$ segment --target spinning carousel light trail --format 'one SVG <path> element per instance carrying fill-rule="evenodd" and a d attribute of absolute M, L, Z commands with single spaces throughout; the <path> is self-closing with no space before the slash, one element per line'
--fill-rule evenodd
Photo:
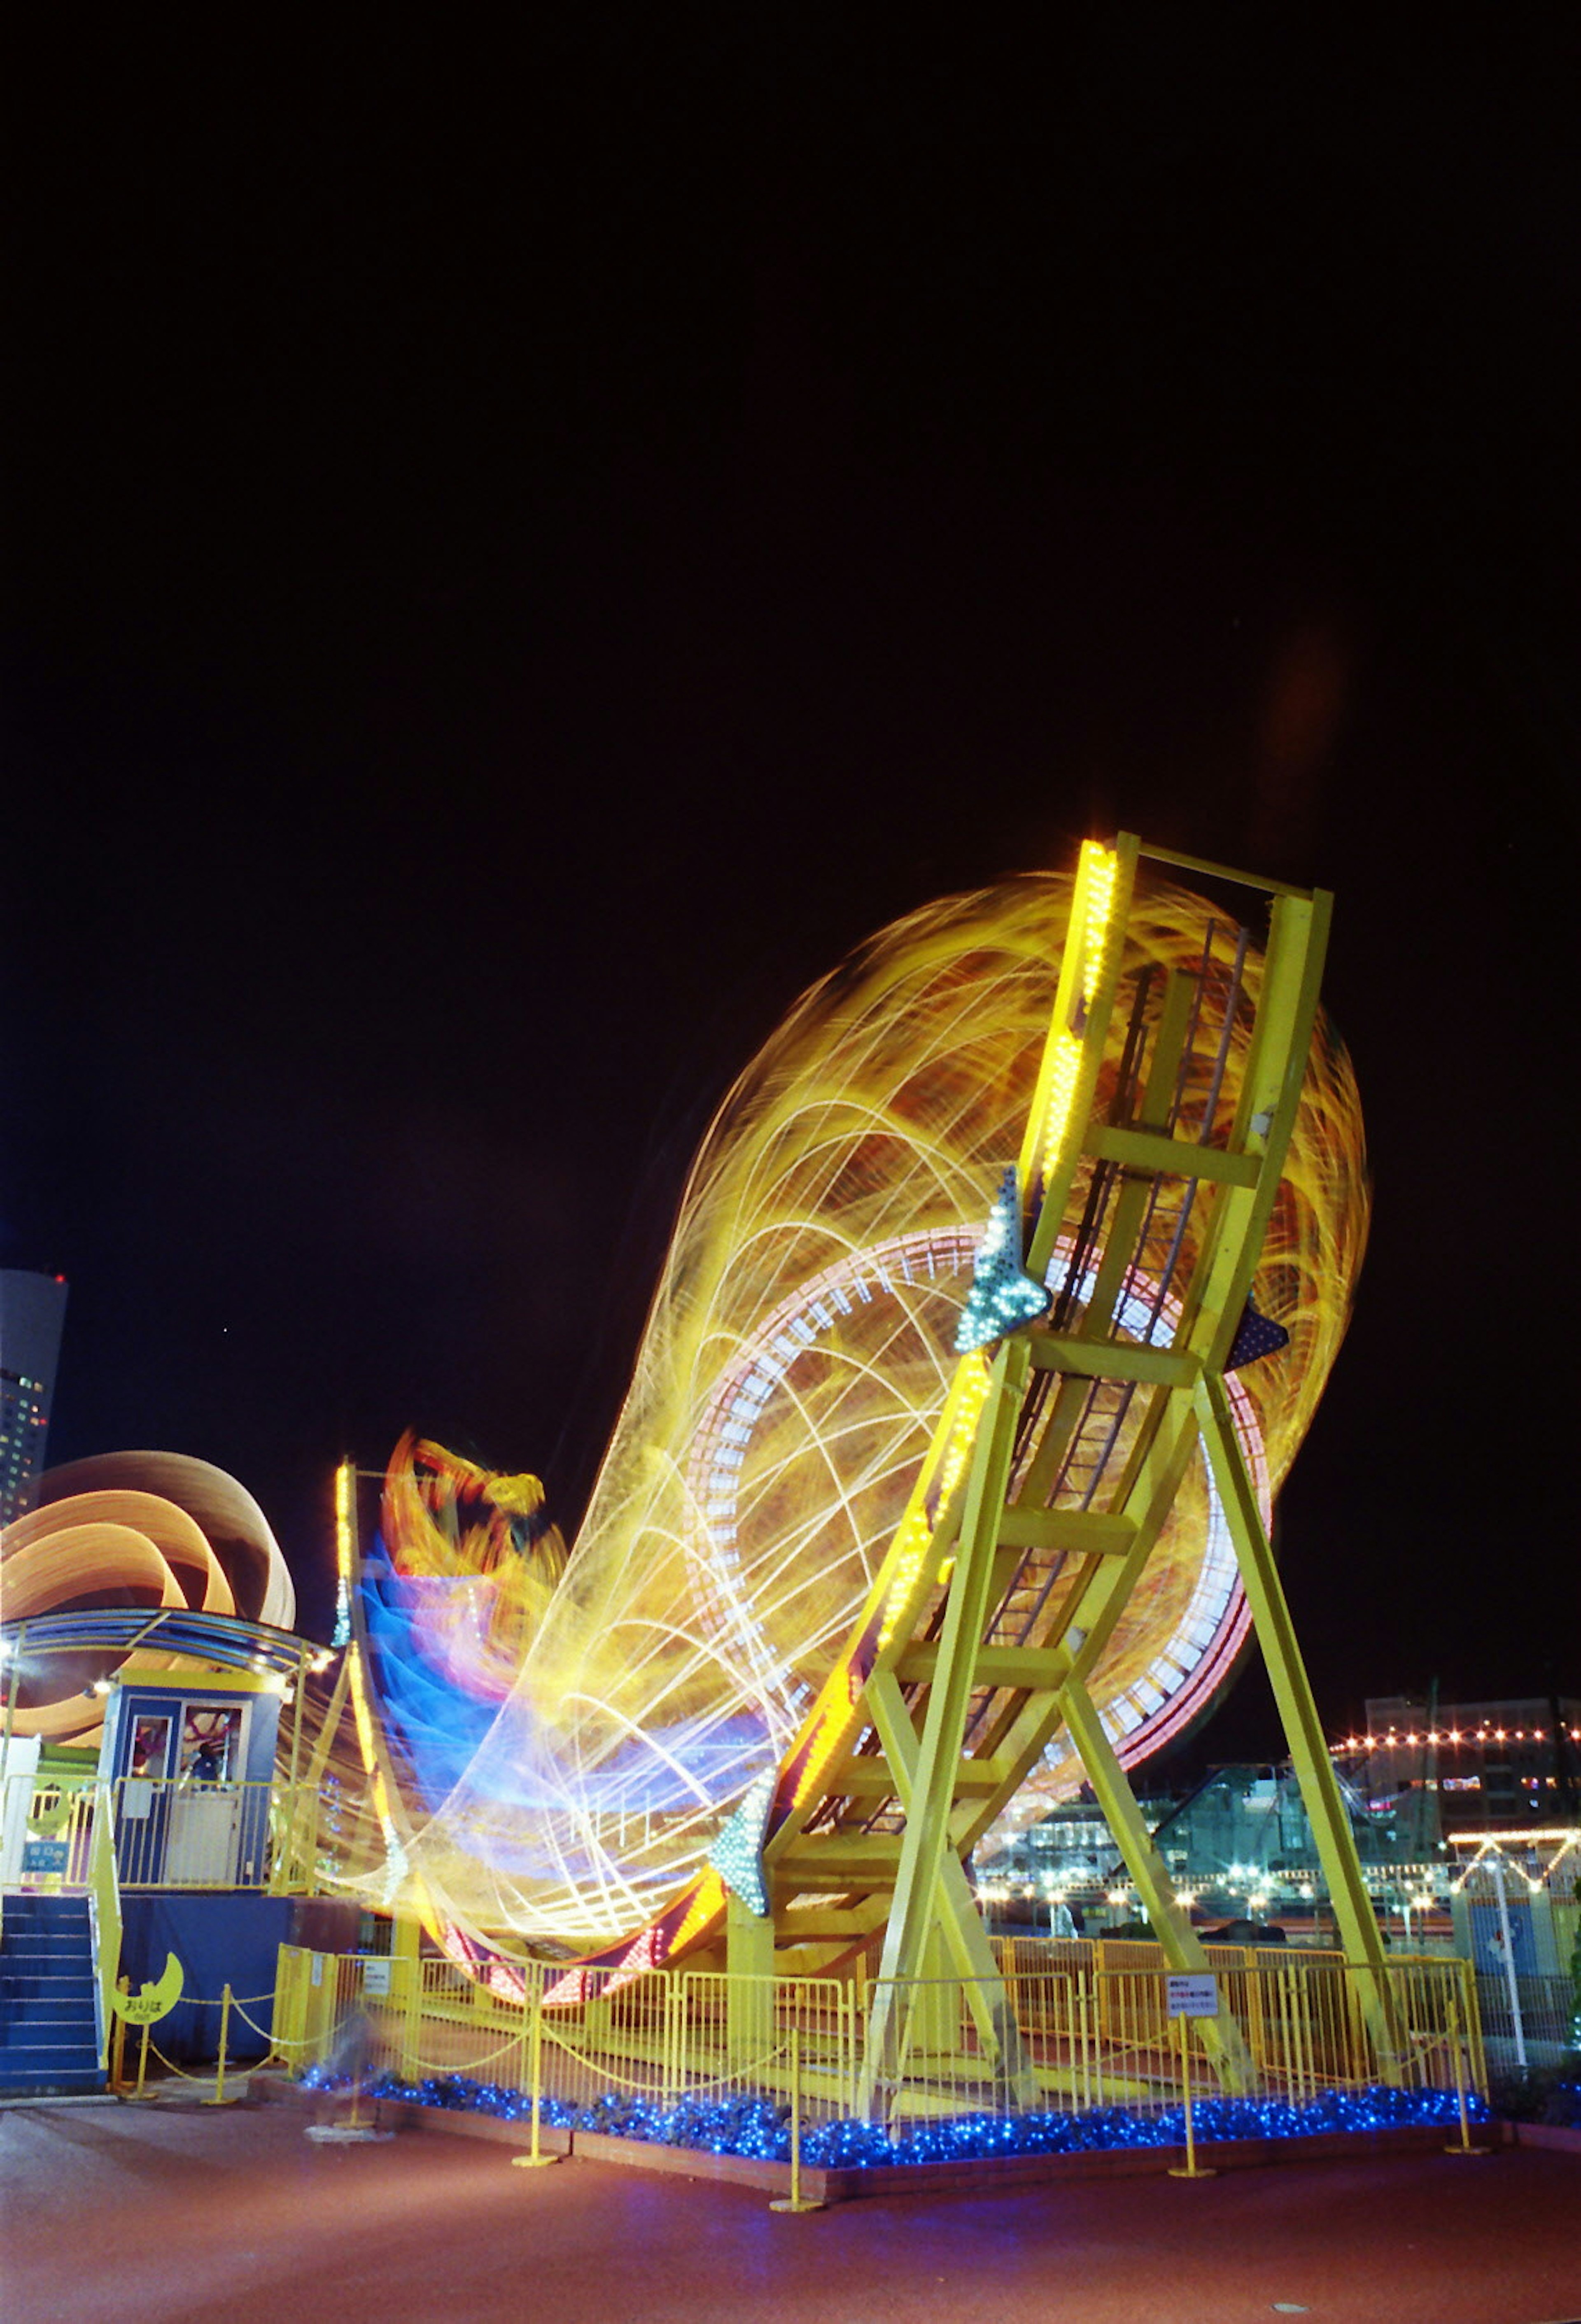
<path fill-rule="evenodd" d="M 1071 1009 L 1087 1006 L 1111 944 L 1108 858 L 1091 850 L 1079 879 L 1032 876 L 929 907 L 885 931 L 803 998 L 726 1098 L 693 1167 L 625 1403 L 570 1557 L 541 1523 L 536 1480 L 499 1480 L 406 1439 L 391 1466 L 382 1521 L 387 1568 L 365 1604 L 385 1800 L 404 1865 L 436 1914 L 459 1927 L 587 1949 L 638 1932 L 702 1865 L 723 1820 L 802 1735 L 801 1797 L 836 1745 L 807 1724 L 883 1572 L 893 1610 L 915 1596 L 931 1522 L 917 1498 L 918 1473 L 939 1414 L 987 1374 L 952 1349 L 990 1199 L 1009 1160 L 1046 1177 L 1076 1116 L 1082 1054 L 1048 1022 L 1077 889 Z M 1315 1407 L 1344 1331 L 1367 1222 L 1360 1112 L 1345 1050 L 1321 1025 L 1255 1286 L 1255 1305 L 1290 1342 L 1229 1382 L 1235 1425 L 1265 1516 Z M 1247 1619 L 1216 1489 L 1198 1455 L 1153 1559 L 1092 1680 L 1103 1723 L 1130 1765 L 1199 1714 L 1233 1665 Z M 1202 899 L 1160 881 L 1139 890 L 1125 933 L 1124 974 L 1192 973 L 1207 1065 L 1169 1093 L 1176 1136 L 1222 1147 L 1241 1089 L 1262 961 Z M 1116 1308 L 1120 1332 L 1142 1346 L 1167 1347 L 1203 1223 L 1188 1202 L 1149 1221 Z M 1060 1479 L 1059 1506 L 1089 1504 L 1128 1455 L 1128 1399 L 1095 1389 L 1079 1425 L 1094 1473 Z M 1068 1318 L 1095 1296 L 1095 1275 L 1069 1226 L 1041 1260 L 1041 1275 Z M 1012 1811 L 1037 1814 L 1080 1782 L 1080 1768 L 1058 1738 Z M 1092 1166 L 1080 1162 L 1068 1218 L 1077 1219 Z M 1113 1043 L 1099 1067 L 1099 1097 L 1122 1062 Z M 1047 1591 L 1074 1586 L 1056 1564 Z"/>

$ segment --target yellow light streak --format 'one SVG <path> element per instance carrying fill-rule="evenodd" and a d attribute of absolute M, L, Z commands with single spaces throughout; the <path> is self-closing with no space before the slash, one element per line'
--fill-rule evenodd
<path fill-rule="evenodd" d="M 1099 990 L 1109 956 L 1119 865 L 1114 853 L 1090 840 L 1083 844 L 1077 893 L 1083 901 L 1080 972 L 1081 1012 L 1078 1023 L 1056 1026 L 1051 1036 L 1048 1093 L 1040 1142 L 1040 1177 L 1046 1186 L 1062 1153 L 1070 1129 L 1085 1055 L 1083 1034 L 1087 1013 Z"/>
<path fill-rule="evenodd" d="M 937 1606 L 938 1522 L 964 1480 L 989 1374 L 979 1354 L 958 1371 L 950 1350 L 980 1226 L 1003 1164 L 1019 1152 L 1046 1056 L 1049 1012 L 1077 890 L 1071 878 L 1039 875 L 928 908 L 881 935 L 846 968 L 804 997 L 725 1101 L 691 1173 L 627 1397 L 568 1564 L 534 1592 L 524 1585 L 479 1662 L 460 1622 L 425 1639 L 439 1665 L 499 1681 L 501 1699 L 485 1739 L 437 1806 L 424 1805 L 402 1775 L 389 1805 L 402 1846 L 446 1915 L 466 1927 L 590 1947 L 634 1932 L 698 1871 L 722 1816 L 802 1729 L 869 1602 L 877 1607 L 880 1651 Z M 1290 1350 L 1240 1376 L 1266 1493 L 1276 1491 L 1316 1405 L 1344 1330 L 1367 1218 L 1359 1111 L 1345 1054 L 1321 1028 L 1256 1286 L 1257 1305 L 1291 1333 Z M 1089 1680 L 1101 1714 L 1187 1686 L 1205 1645 L 1158 1667 L 1196 1600 L 1208 1556 L 1207 1484 L 1196 1463 L 1153 1562 Z M 1119 973 L 1197 967 L 1210 913 L 1203 900 L 1160 882 L 1140 886 L 1123 930 L 1113 920 L 1119 872 L 1109 850 L 1089 848 L 1083 871 L 1076 991 L 1089 1008 L 1123 938 Z M 422 1574 L 494 1578 L 491 1525 L 445 1518 L 410 1447 L 391 1494 Z M 1254 955 L 1230 1023 L 1216 1123 L 1201 1120 L 1207 1085 L 1189 1088 L 1180 1135 L 1219 1139 L 1236 1101 L 1262 968 Z M 1075 1032 L 1043 1088 L 1046 1144 L 1067 1137 L 1081 1075 Z M 1204 997 L 1205 1021 L 1219 1038 L 1228 954 L 1222 936 Z M 1068 1795 L 1080 1772 L 1058 1766 L 1032 1779 L 1037 1808 Z M 850 1735 L 833 1717 L 814 1742 L 814 1781 Z M 1097 1104 L 1112 1092 L 1122 1032 L 1116 1025 L 1097 1066 Z M 1188 1267 L 1212 1210 L 1207 1200 L 1179 1229 Z M 928 1450 L 953 1395 L 955 1411 L 930 1478 Z M 502 1509 L 462 1480 L 458 1507 Z M 1230 1595 L 1207 1624 L 1217 1637 L 1241 1601 Z M 1123 1462 L 1132 1441 L 1122 1421 L 1113 1458 Z M 1072 1200 L 1083 1201 L 1091 1170 L 1081 1163 Z"/>

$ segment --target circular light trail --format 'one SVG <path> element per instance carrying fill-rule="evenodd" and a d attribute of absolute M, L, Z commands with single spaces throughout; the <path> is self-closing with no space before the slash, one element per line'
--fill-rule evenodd
<path fill-rule="evenodd" d="M 489 1572 L 452 1577 L 472 1594 L 466 1621 L 415 1591 L 406 1608 L 414 1654 L 440 1667 L 473 1724 L 445 1715 L 454 1744 L 440 1783 L 392 1752 L 392 1808 L 411 1892 L 458 1927 L 582 1948 L 635 1932 L 701 1864 L 725 1812 L 781 1752 L 847 1644 L 851 1621 L 899 1521 L 953 1368 L 953 1333 L 984 1220 L 1033 1100 L 1071 893 L 1069 879 L 1038 875 L 929 907 L 883 932 L 800 1001 L 724 1102 L 691 1172 L 624 1404 L 565 1571 L 521 1622 L 513 1669 L 467 1674 L 466 1639 L 493 1632 L 479 1595 L 500 1585 Z M 1235 1425 L 1265 1516 L 1304 1433 L 1343 1335 L 1368 1218 L 1360 1114 L 1348 1058 L 1319 1019 L 1291 1143 L 1254 1283 L 1255 1306 L 1289 1333 L 1288 1346 L 1228 1379 Z M 1123 1759 L 1133 1764 L 1196 1718 L 1230 1670 L 1248 1628 L 1222 1508 L 1199 1457 L 1094 1674 L 1094 1696 Z M 1223 1145 L 1239 1098 L 1262 961 L 1202 899 L 1159 882 L 1140 889 L 1129 919 L 1124 973 L 1160 993 L 1178 971 L 1198 988 L 1212 1069 L 1173 1093 L 1177 1139 Z M 1123 1331 L 1165 1345 L 1205 1230 L 1188 1199 L 1145 1222 L 1118 1313 Z M 1080 1774 L 1056 1744 L 1012 1807 L 1022 1820 L 1069 1794 Z M 394 1576 L 427 1576 L 403 1490 L 393 1491 L 385 1538 Z M 1135 1425 L 1119 1391 L 1088 1413 L 1112 1480 Z M 1059 1506 L 1106 1505 L 1096 1475 L 1060 1483 Z"/>

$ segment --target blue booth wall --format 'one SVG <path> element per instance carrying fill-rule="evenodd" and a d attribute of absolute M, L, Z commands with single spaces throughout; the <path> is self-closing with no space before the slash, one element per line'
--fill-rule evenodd
<path fill-rule="evenodd" d="M 130 1775 L 137 1720 L 146 1717 L 169 1717 L 178 1733 L 182 1706 L 190 1702 L 252 1711 L 247 1721 L 244 1763 L 238 1775 L 234 1770 L 230 1779 L 268 1784 L 273 1775 L 282 1698 L 273 1689 L 231 1687 L 197 1674 L 181 1683 L 159 1684 L 134 1680 L 114 1686 L 106 1706 L 99 1771 L 107 1781 Z"/>
<path fill-rule="evenodd" d="M 241 1764 L 229 1768 L 222 1783 L 203 1787 L 217 1792 L 245 1785 L 237 1794 L 238 1816 L 226 1864 L 210 1868 L 208 1877 L 254 1886 L 261 1877 L 267 1856 L 270 1796 L 282 1706 L 281 1693 L 273 1687 L 228 1685 L 207 1673 L 196 1672 L 165 1680 L 124 1679 L 114 1687 L 106 1709 L 99 1766 L 106 1779 L 123 1782 L 117 1795 L 117 1832 L 123 1884 L 132 1889 L 161 1886 L 167 1877 L 167 1851 L 176 1804 L 186 1786 L 178 1783 L 184 1708 L 243 1711 Z M 139 1722 L 162 1718 L 169 1725 L 168 1760 L 161 1781 L 138 1806 L 134 1806 L 132 1787 L 122 1781 L 131 1775 Z"/>
<path fill-rule="evenodd" d="M 129 1892 L 124 1893 L 122 1969 L 134 1991 L 162 1975 L 168 1954 L 174 1953 L 184 1969 L 184 1997 L 172 2012 L 152 2028 L 151 2040 L 166 2057 L 182 2063 L 210 2061 L 217 2055 L 222 1989 L 227 1981 L 254 2023 L 251 2027 L 233 2006 L 227 2042 L 227 2059 L 255 2061 L 268 2053 L 279 1945 L 291 1940 L 294 1899 L 248 1893 Z M 135 2058 L 136 2029 L 128 2029 L 128 2058 Z"/>

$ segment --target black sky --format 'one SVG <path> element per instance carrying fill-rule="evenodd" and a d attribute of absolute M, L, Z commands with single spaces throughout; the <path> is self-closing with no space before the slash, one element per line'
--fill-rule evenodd
<path fill-rule="evenodd" d="M 489 53 L 455 28 L 300 50 L 155 48 L 146 25 L 53 78 L 27 189 L 11 406 L 0 1263 L 63 1269 L 72 1287 L 51 1455 L 159 1443 L 221 1462 L 259 1495 L 297 1572 L 308 1625 L 326 1619 L 328 1471 L 344 1446 L 376 1467 L 406 1424 L 545 1478 L 574 1517 L 614 1416 L 688 1158 L 714 1102 L 796 992 L 896 913 L 1114 829 L 1337 891 L 1328 1001 L 1356 1056 L 1376 1180 L 1375 1232 L 1352 1337 L 1282 1505 L 1285 1569 L 1326 1716 L 1438 1676 L 1447 1698 L 1576 1687 L 1569 1164 L 1581 473 L 1576 41 L 1555 23 L 1377 31 L 1354 47 L 1289 18 L 1107 20 L 1037 52 L 920 41 L 819 16 L 764 25 L 663 12 L 639 32 L 606 18 Z M 1214 1730 L 1226 1750 L 1271 1746 L 1267 1707 L 1249 1679 Z"/>

